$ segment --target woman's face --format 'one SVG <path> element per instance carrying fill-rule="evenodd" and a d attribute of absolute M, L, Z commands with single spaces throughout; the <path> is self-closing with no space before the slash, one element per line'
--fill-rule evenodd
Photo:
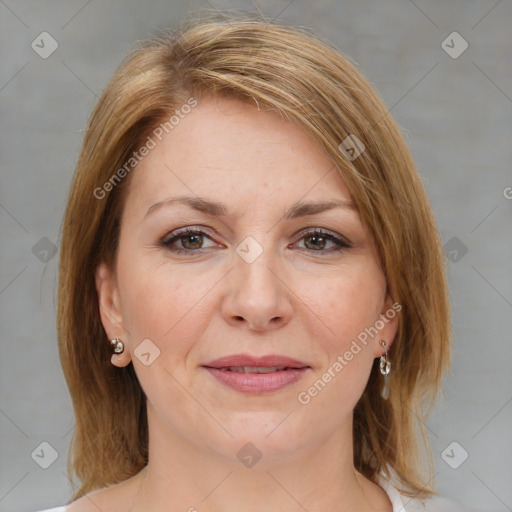
<path fill-rule="evenodd" d="M 263 455 L 261 463 L 318 449 L 329 439 L 348 440 L 351 433 L 352 411 L 365 388 L 374 358 L 382 354 L 381 338 L 390 345 L 396 333 L 397 316 L 388 314 L 385 323 L 379 319 L 391 310 L 392 300 L 386 296 L 386 283 L 370 238 L 331 160 L 309 134 L 274 113 L 231 99 L 205 98 L 150 150 L 133 173 L 122 220 L 116 271 L 114 275 L 103 265 L 98 268 L 97 281 L 103 323 L 109 338 L 120 337 L 125 343 L 125 353 L 113 357 L 113 363 L 123 367 L 131 360 L 147 398 L 150 438 L 186 444 L 239 464 L 239 450 L 250 441 Z M 230 361 L 214 361 L 232 356 L 241 356 Z"/>

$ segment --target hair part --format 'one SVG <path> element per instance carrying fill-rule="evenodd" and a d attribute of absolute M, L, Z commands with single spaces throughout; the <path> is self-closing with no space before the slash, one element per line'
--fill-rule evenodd
<path fill-rule="evenodd" d="M 194 18 L 170 36 L 156 38 L 130 54 L 118 68 L 90 117 L 71 188 L 63 224 L 59 264 L 58 331 L 60 357 L 74 406 L 76 427 L 68 460 L 68 474 L 72 483 L 74 474 L 82 481 L 72 501 L 93 490 L 118 483 L 138 473 L 148 462 L 148 431 L 145 396 L 131 364 L 121 369 L 110 364 L 110 347 L 100 319 L 98 298 L 95 286 L 95 270 L 102 261 L 114 269 L 124 202 L 136 164 L 123 180 L 110 181 L 155 130 L 192 97 L 199 101 L 206 95 L 228 96 L 278 112 L 313 135 L 333 161 L 333 169 L 344 181 L 375 244 L 391 297 L 402 305 L 397 334 L 389 354 L 393 362 L 388 401 L 380 397 L 382 381 L 375 367 L 353 414 L 354 468 L 375 482 L 378 473 L 393 471 L 406 494 L 426 496 L 433 492 L 431 484 L 432 466 L 424 422 L 426 413 L 440 389 L 441 378 L 449 363 L 450 317 L 442 244 L 431 208 L 408 147 L 381 99 L 353 64 L 336 49 L 305 31 L 252 17 L 225 20 L 211 16 L 205 19 Z M 364 143 L 365 151 L 352 162 L 338 147 L 351 134 Z M 420 472 L 420 440 L 427 456 L 427 473 Z M 108 189 L 100 200 L 94 192 L 99 188 Z M 123 390 L 121 401 L 114 390 Z M 421 432 L 419 440 L 415 428 L 419 424 Z"/>

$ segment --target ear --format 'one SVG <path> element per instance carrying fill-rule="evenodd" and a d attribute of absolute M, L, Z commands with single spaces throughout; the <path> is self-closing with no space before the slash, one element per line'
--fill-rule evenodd
<path fill-rule="evenodd" d="M 399 316 L 402 306 L 399 302 L 393 300 L 393 299 L 388 292 L 380 314 L 379 320 L 377 320 L 376 325 L 379 331 L 378 335 L 375 336 L 374 355 L 375 357 L 379 357 L 389 350 L 393 343 L 398 330 Z M 380 343 L 381 339 L 385 342 L 387 347 L 385 349 Z"/>
<path fill-rule="evenodd" d="M 125 351 L 120 354 L 113 354 L 112 359 L 112 364 L 119 367 L 126 366 L 131 360 L 126 342 L 126 332 L 124 325 L 120 301 L 120 297 L 115 273 L 109 269 L 105 263 L 101 263 L 97 268 L 95 274 L 95 281 L 98 297 L 100 318 L 105 331 L 109 339 L 120 338 L 125 345 Z"/>

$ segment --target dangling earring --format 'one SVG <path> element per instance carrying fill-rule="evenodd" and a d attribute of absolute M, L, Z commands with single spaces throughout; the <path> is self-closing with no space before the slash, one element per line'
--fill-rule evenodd
<path fill-rule="evenodd" d="M 391 363 L 388 357 L 388 353 L 387 346 L 386 342 L 384 340 L 380 340 L 380 344 L 387 350 L 380 358 L 379 365 L 380 372 L 384 377 L 384 385 L 381 392 L 381 397 L 387 400 L 389 396 L 389 375 L 391 367 Z"/>
<path fill-rule="evenodd" d="M 115 354 L 119 354 L 123 353 L 124 349 L 124 345 L 122 341 L 118 338 L 117 338 L 110 340 L 110 344 Z"/>

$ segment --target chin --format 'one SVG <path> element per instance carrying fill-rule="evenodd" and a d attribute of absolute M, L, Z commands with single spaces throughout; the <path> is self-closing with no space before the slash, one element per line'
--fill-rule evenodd
<path fill-rule="evenodd" d="M 210 448 L 214 447 L 217 452 L 237 465 L 241 463 L 246 465 L 252 461 L 259 460 L 254 465 L 260 469 L 269 468 L 286 459 L 291 459 L 299 453 L 303 452 L 314 439 L 316 432 L 307 432 L 293 421 L 293 414 L 288 417 L 282 412 L 244 412 L 242 419 L 236 416 L 225 427 L 233 437 L 222 436 L 222 438 L 208 443 Z"/>

